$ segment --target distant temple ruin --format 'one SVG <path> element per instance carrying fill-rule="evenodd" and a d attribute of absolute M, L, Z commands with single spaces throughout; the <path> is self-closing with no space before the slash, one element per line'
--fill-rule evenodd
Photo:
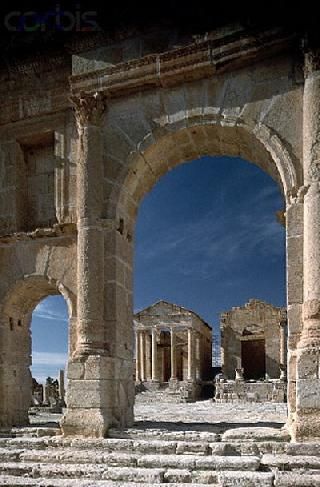
<path fill-rule="evenodd" d="M 287 322 L 286 309 L 278 307 L 256 299 L 250 299 L 243 307 L 234 307 L 229 311 L 222 313 L 220 322 L 221 342 L 222 374 L 216 381 L 215 394 L 215 400 L 219 402 L 248 401 L 268 401 L 281 402 L 286 401 L 287 391 L 286 379 L 287 375 Z"/>
<path fill-rule="evenodd" d="M 223 373 L 226 379 L 234 379 L 236 369 L 243 369 L 244 380 L 255 380 L 269 378 L 274 379 L 279 378 L 286 367 L 287 329 L 286 312 L 285 308 L 276 307 L 263 301 L 251 299 L 243 307 L 234 307 L 229 311 L 222 313 L 220 321 L 221 339 L 221 356 Z"/>
<path fill-rule="evenodd" d="M 136 367 L 135 380 L 155 386 L 168 382 L 171 388 L 176 388 L 184 382 L 199 383 L 210 380 L 212 369 L 212 331 L 210 326 L 194 312 L 178 305 L 164 301 L 159 301 L 134 315 L 136 346 Z"/>

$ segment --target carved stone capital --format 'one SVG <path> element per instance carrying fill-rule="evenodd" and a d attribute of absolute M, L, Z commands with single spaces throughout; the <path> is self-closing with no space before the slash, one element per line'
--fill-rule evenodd
<path fill-rule="evenodd" d="M 305 53 L 304 62 L 304 74 L 305 78 L 308 78 L 314 72 L 320 70 L 320 50 L 318 49 L 312 49 L 314 50 L 310 50 Z"/>
<path fill-rule="evenodd" d="M 103 116 L 107 107 L 106 98 L 104 94 L 100 92 L 97 92 L 93 94 L 90 94 L 82 92 L 80 95 L 75 95 L 70 98 L 75 112 L 78 128 L 81 131 L 85 126 L 92 125 L 98 126 L 102 123 Z"/>
<path fill-rule="evenodd" d="M 314 161 L 310 166 L 308 171 L 308 175 L 311 181 L 314 182 L 320 182 L 320 161 Z"/>
<path fill-rule="evenodd" d="M 288 191 L 287 194 L 288 206 L 290 207 L 291 205 L 300 204 L 304 202 L 304 198 L 308 191 L 309 187 L 309 186 L 304 185 L 297 188 L 292 188 L 294 189 Z"/>

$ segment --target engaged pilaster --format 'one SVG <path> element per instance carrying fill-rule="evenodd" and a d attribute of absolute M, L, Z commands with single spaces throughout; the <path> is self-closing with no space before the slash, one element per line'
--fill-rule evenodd
<path fill-rule="evenodd" d="M 104 311 L 104 229 L 101 223 L 103 203 L 103 147 L 102 126 L 106 105 L 104 94 L 97 93 L 92 95 L 84 94 L 72 98 L 78 130 L 77 193 L 77 321 L 76 333 L 77 337 L 74 351 L 68 365 L 68 384 L 67 399 L 68 409 L 62 421 L 63 434 L 103 437 L 112 423 L 115 393 L 113 349 L 110 339 L 105 332 Z"/>
<path fill-rule="evenodd" d="M 78 238 L 78 264 L 77 273 L 78 277 L 77 290 L 78 341 L 77 348 L 77 353 L 104 353 L 107 347 L 104 341 L 103 312 L 104 286 L 104 241 L 103 228 L 98 224 L 102 214 L 103 196 L 103 152 L 102 121 L 106 108 L 106 104 L 103 94 L 97 93 L 93 95 L 81 95 L 72 99 L 74 104 L 80 144 L 78 157 L 79 157 L 77 177 L 77 216 Z"/>

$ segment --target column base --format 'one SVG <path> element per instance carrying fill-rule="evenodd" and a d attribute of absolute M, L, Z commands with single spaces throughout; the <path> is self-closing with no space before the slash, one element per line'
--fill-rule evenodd
<path fill-rule="evenodd" d="M 106 437 L 110 427 L 124 428 L 133 425 L 134 390 L 131 371 L 124 360 L 112 357 L 96 355 L 74 357 L 68 364 L 68 384 L 66 400 L 68 407 L 61 423 L 62 433 L 67 436 Z"/>
<path fill-rule="evenodd" d="M 160 386 L 160 381 L 158 380 L 148 380 L 143 383 L 146 389 L 150 391 L 155 391 L 159 390 Z"/>
<path fill-rule="evenodd" d="M 297 442 L 320 442 L 320 408 L 313 410 L 307 409 L 303 410 L 303 409 L 297 411 L 295 420 L 289 427 L 292 433 L 293 440 Z"/>
<path fill-rule="evenodd" d="M 84 408 L 73 409 L 68 408 L 60 423 L 61 428 L 64 436 L 79 436 L 93 438 L 103 438 L 107 436 L 108 429 L 109 429 L 112 416 L 112 412 L 106 409 Z"/>
<path fill-rule="evenodd" d="M 179 389 L 180 385 L 180 381 L 176 378 L 170 378 L 169 383 L 169 389 L 175 391 L 177 391 Z"/>
<path fill-rule="evenodd" d="M 294 441 L 320 441 L 320 380 L 319 376 L 320 348 L 316 347 L 306 348 L 298 349 L 297 356 L 296 402 L 296 411 L 294 417 L 294 421 L 292 425 Z"/>

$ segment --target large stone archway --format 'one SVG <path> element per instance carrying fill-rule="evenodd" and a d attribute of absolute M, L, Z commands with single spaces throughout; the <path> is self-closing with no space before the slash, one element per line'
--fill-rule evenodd
<path fill-rule="evenodd" d="M 27 86 L 20 86 L 20 111 L 13 105 L 3 116 L 4 132 L 1 156 L 2 166 L 16 167 L 15 218 L 6 233 L 22 232 L 24 236 L 46 222 L 54 238 L 61 238 L 55 231 L 70 228 L 69 242 L 77 243 L 77 255 L 73 246 L 71 287 L 61 279 L 77 298 L 76 338 L 68 366 L 68 409 L 62 423 L 63 433 L 103 437 L 112 425 L 127 426 L 133 421 L 132 338 L 132 260 L 135 220 L 140 201 L 161 176 L 178 164 L 206 155 L 240 156 L 258 165 L 279 183 L 284 198 L 287 236 L 287 297 L 289 330 L 288 377 L 289 417 L 288 422 L 293 438 L 307 440 L 318 437 L 319 426 L 320 292 L 319 169 L 318 154 L 320 91 L 318 56 L 311 52 L 301 53 L 296 36 L 276 30 L 260 32 L 258 37 L 244 30 L 240 34 L 231 30 L 207 34 L 202 38 L 183 40 L 175 46 L 150 46 L 142 33 L 139 38 L 139 49 L 126 38 L 114 44 L 78 47 L 73 56 L 72 70 L 62 61 L 54 77 L 43 75 L 42 86 L 50 86 L 53 94 L 46 97 L 39 88 L 32 104 L 26 97 Z M 35 200 L 43 202 L 33 190 L 35 178 L 48 174 L 49 169 L 38 171 L 15 161 L 30 161 L 36 164 L 43 159 L 43 147 L 55 154 L 53 167 L 55 182 L 50 191 L 55 193 L 55 212 L 34 212 L 31 228 L 19 194 L 31 194 L 29 205 Z M 2 281 L 13 282 L 7 271 L 2 271 Z M 69 259 L 61 254 L 64 266 Z M 21 242 L 17 241 L 14 248 L 21 249 Z M 68 80 L 70 73 L 71 101 Z"/>

